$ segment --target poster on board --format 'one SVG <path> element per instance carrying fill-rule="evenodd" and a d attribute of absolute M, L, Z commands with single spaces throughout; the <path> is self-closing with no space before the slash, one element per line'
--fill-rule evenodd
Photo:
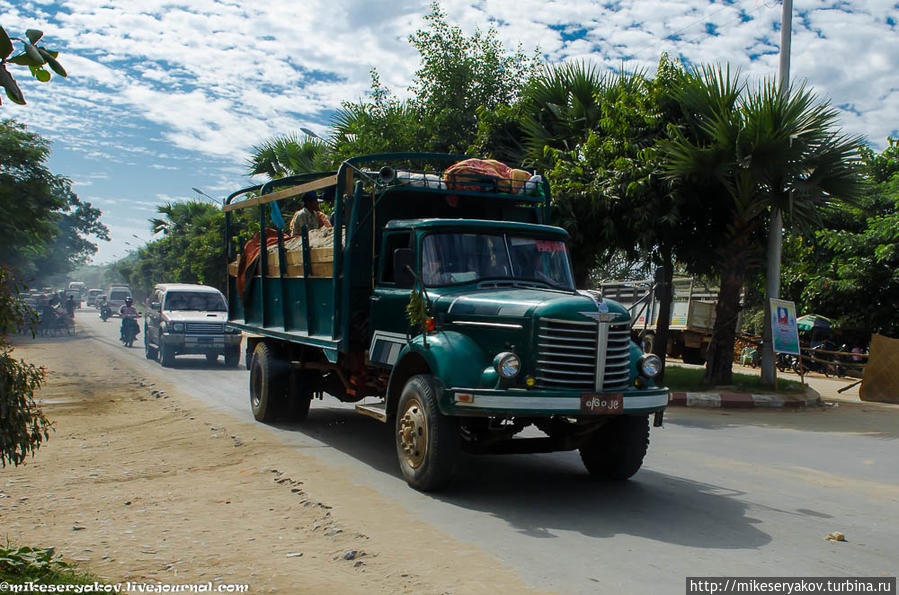
<path fill-rule="evenodd" d="M 773 352 L 778 353 L 786 353 L 800 355 L 800 349 L 795 304 L 791 301 L 771 298 L 770 303 L 771 322 L 773 345 Z"/>

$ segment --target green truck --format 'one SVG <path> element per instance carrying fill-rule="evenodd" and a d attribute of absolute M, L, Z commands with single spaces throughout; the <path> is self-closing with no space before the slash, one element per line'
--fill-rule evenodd
<path fill-rule="evenodd" d="M 348 158 L 337 171 L 294 176 L 239 190 L 225 200 L 229 271 L 229 326 L 245 333 L 251 407 L 256 420 L 267 422 L 282 417 L 305 420 L 312 400 L 327 395 L 356 404 L 356 411 L 393 425 L 400 470 L 410 486 L 423 491 L 442 488 L 452 479 L 460 453 L 534 453 L 577 449 L 590 475 L 626 480 L 640 469 L 648 445 L 650 418 L 660 427 L 669 391 L 653 383 L 661 363 L 631 341 L 631 318 L 626 308 L 595 293 L 574 288 L 565 230 L 549 225 L 550 187 L 541 176 L 512 180 L 487 175 L 447 173 L 466 156 L 434 154 L 383 154 Z M 285 235 L 282 212 L 312 191 L 331 204 L 333 227 Z M 263 232 L 247 242 L 257 225 Z"/>

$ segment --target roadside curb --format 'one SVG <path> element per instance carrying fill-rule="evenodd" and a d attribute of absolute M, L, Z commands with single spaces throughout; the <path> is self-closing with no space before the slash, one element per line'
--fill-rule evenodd
<path fill-rule="evenodd" d="M 821 405 L 822 401 L 818 394 L 799 396 L 767 394 L 730 393 L 682 392 L 671 392 L 668 405 L 675 406 L 714 408 L 745 409 L 752 408 L 796 408 Z"/>

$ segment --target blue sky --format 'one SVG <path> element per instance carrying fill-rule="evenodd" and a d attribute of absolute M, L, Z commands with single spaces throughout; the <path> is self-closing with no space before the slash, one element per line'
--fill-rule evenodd
<path fill-rule="evenodd" d="M 0 117 L 21 120 L 53 142 L 52 171 L 72 178 L 78 195 L 101 209 L 114 240 L 101 242 L 98 263 L 120 257 L 150 237 L 148 220 L 162 202 L 194 199 L 193 186 L 219 197 L 248 184 L 245 163 L 252 146 L 275 134 L 295 132 L 304 126 L 324 135 L 331 112 L 341 101 L 361 98 L 369 87 L 369 69 L 377 67 L 385 84 L 396 94 L 404 95 L 417 67 L 417 54 L 407 41 L 429 9 L 429 2 L 413 0 L 271 0 L 261 3 L 232 0 L 0 0 L 0 22 L 11 35 L 21 35 L 27 27 L 44 30 L 46 46 L 62 51 L 59 59 L 71 76 L 40 85 L 20 70 L 17 77 L 30 104 L 23 107 L 4 100 Z M 653 71 L 662 51 L 691 63 L 729 63 L 755 78 L 777 74 L 781 4 L 772 0 L 655 0 L 590 2 L 569 0 L 448 0 L 441 3 L 450 20 L 469 32 L 494 25 L 507 48 L 539 49 L 548 62 L 587 59 L 604 68 Z M 794 0 L 791 74 L 841 110 L 844 131 L 867 137 L 875 148 L 883 148 L 887 136 L 899 136 L 899 3 L 894 0 L 842 1 Z"/>

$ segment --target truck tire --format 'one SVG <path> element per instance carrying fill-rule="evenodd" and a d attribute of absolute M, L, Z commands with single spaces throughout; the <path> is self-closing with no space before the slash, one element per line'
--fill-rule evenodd
<path fill-rule="evenodd" d="M 157 353 L 157 348 L 151 347 L 145 338 L 144 342 L 145 348 L 145 355 L 146 359 L 153 361 L 157 359 L 158 354 Z"/>
<path fill-rule="evenodd" d="M 579 450 L 582 461 L 590 474 L 599 478 L 617 480 L 625 480 L 631 477 L 640 469 L 649 444 L 649 415 L 627 415 L 612 419 L 609 423 L 601 429 L 585 444 Z"/>
<path fill-rule="evenodd" d="M 287 414 L 290 420 L 300 422 L 307 419 L 313 395 L 313 391 L 311 386 L 312 375 L 316 372 L 305 370 L 292 370 L 289 375 L 288 390 L 288 401 Z"/>
<path fill-rule="evenodd" d="M 225 350 L 224 356 L 225 366 L 228 368 L 234 368 L 238 366 L 240 358 L 240 348 L 230 348 Z"/>
<path fill-rule="evenodd" d="M 160 364 L 164 367 L 171 367 L 174 362 L 174 350 L 169 346 L 163 343 L 159 347 L 159 358 Z"/>
<path fill-rule="evenodd" d="M 249 384 L 251 409 L 256 420 L 262 422 L 271 422 L 276 418 L 285 398 L 287 379 L 287 366 L 277 358 L 273 348 L 264 341 L 260 341 L 256 346 L 251 359 Z"/>
<path fill-rule="evenodd" d="M 440 413 L 437 401 L 437 392 L 432 375 L 416 375 L 408 380 L 399 399 L 395 424 L 397 454 L 402 473 L 408 484 L 415 489 L 422 491 L 431 491 L 445 487 L 451 480 L 455 472 L 459 453 L 459 433 L 456 420 Z"/>

